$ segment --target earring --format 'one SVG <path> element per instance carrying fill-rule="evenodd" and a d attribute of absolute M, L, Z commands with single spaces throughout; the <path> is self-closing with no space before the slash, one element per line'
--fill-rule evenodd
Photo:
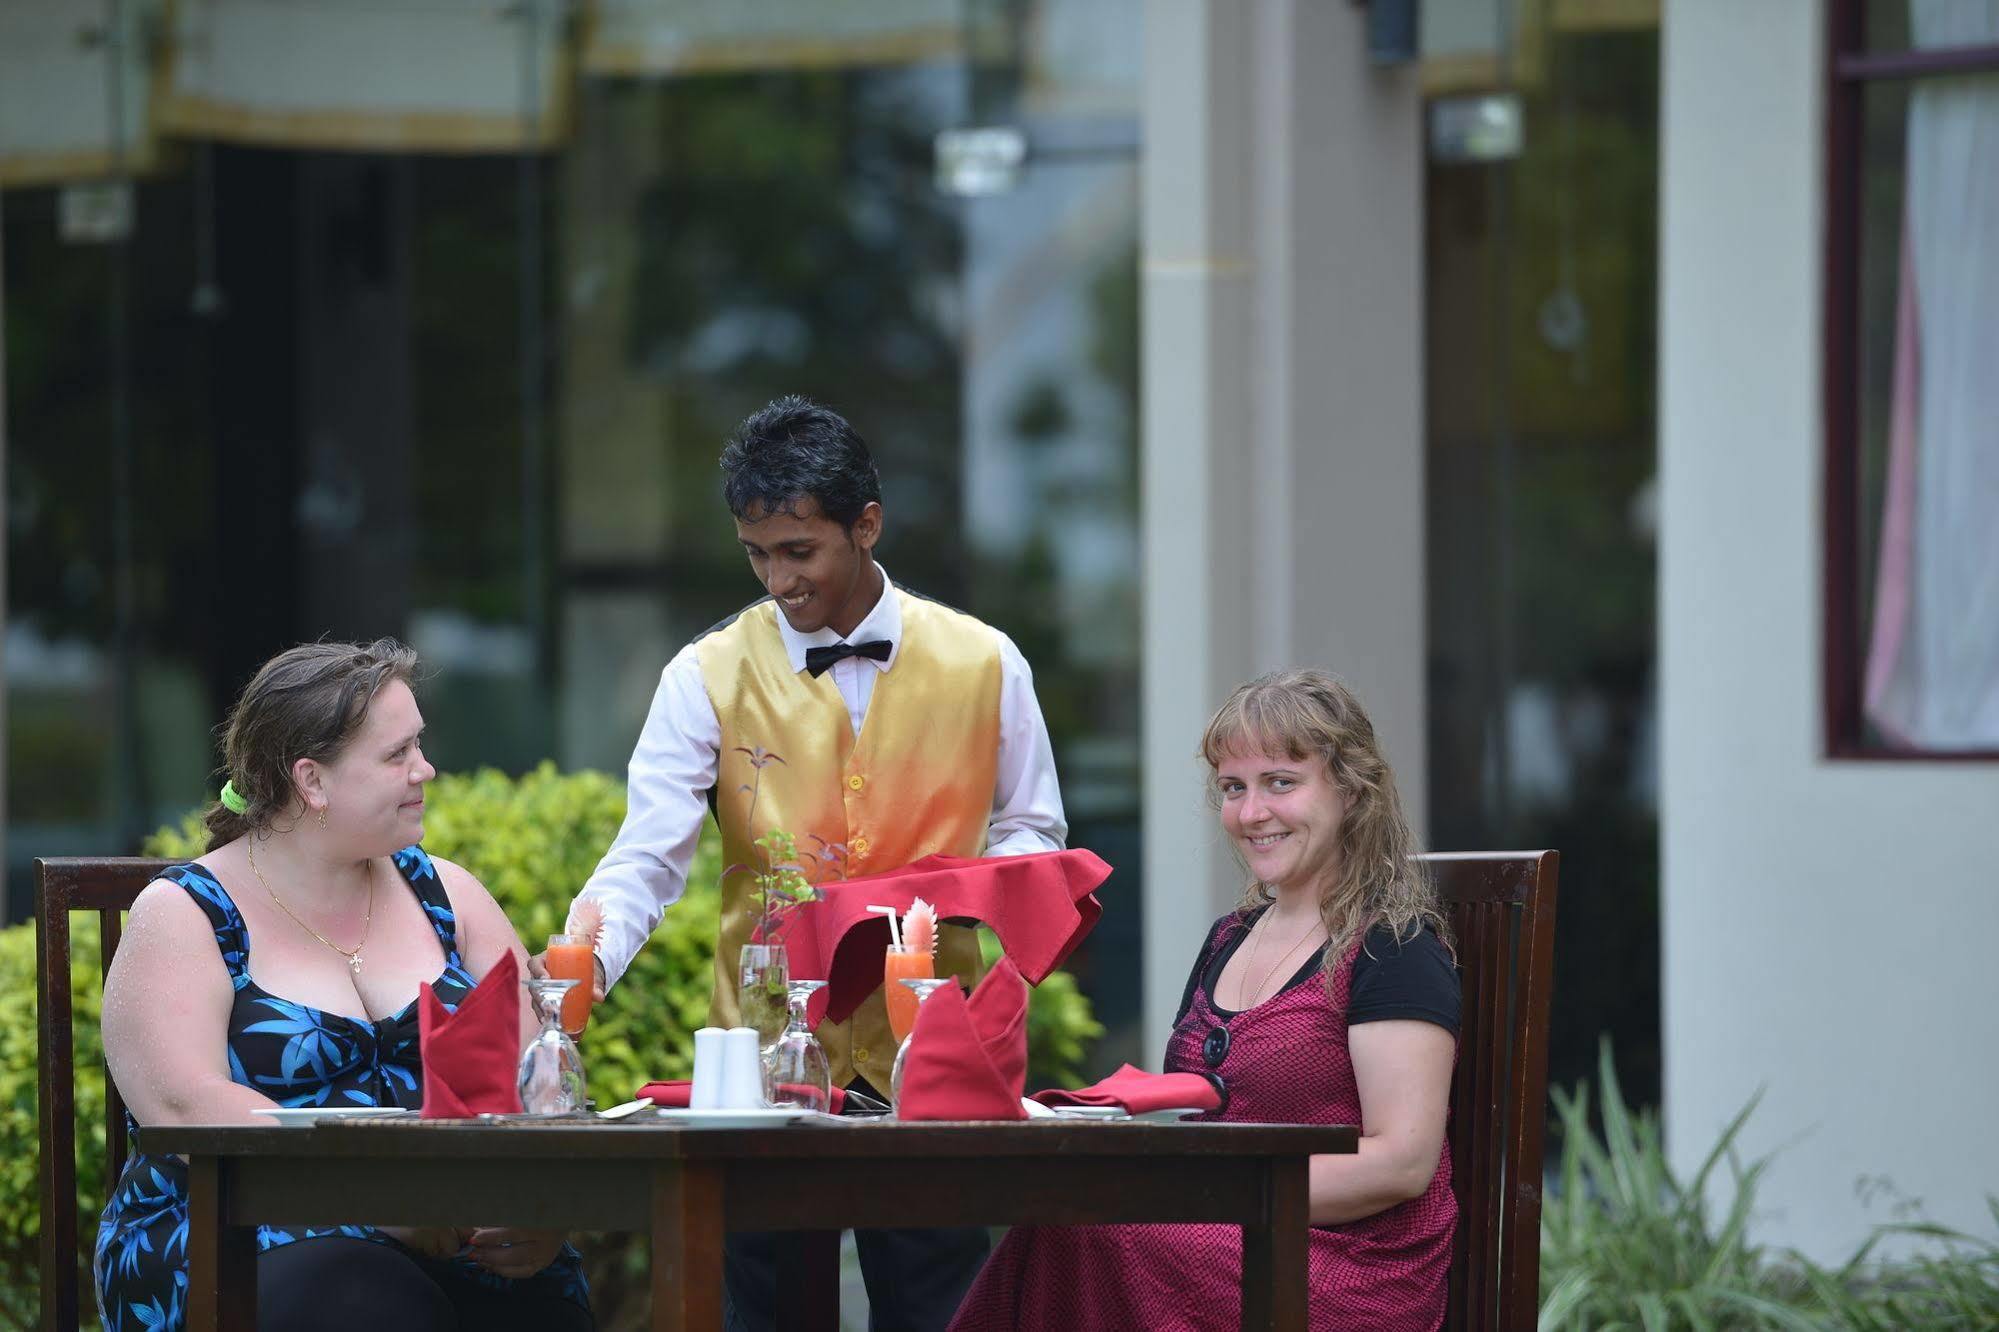
<path fill-rule="evenodd" d="M 327 808 L 323 806 L 319 808 L 317 815 L 317 820 L 319 828 L 323 831 L 327 826 Z"/>

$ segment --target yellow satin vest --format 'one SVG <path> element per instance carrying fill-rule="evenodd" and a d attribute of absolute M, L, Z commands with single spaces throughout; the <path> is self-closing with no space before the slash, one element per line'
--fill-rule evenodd
<path fill-rule="evenodd" d="M 997 769 L 1001 672 L 997 635 L 980 620 L 890 586 L 899 603 L 903 631 L 891 668 L 878 673 L 858 737 L 831 673 L 816 678 L 791 668 L 772 601 L 760 602 L 694 645 L 702 677 L 720 725 L 720 754 L 714 804 L 726 865 L 757 863 L 751 842 L 775 826 L 791 833 L 804 853 L 812 834 L 851 848 L 850 875 L 888 871 L 933 853 L 979 856 L 986 848 Z M 817 1033 L 830 1059 L 834 1086 L 845 1086 L 858 1073 L 886 1092 L 896 1047 L 879 990 L 865 1001 L 849 1023 L 823 1023 Z M 739 873 L 724 881 L 709 1022 L 725 1028 L 739 1023 L 737 960 L 755 925 L 756 904 L 751 876 Z M 967 927 L 944 926 L 939 929 L 936 971 L 975 984 L 981 967 L 976 933 Z M 754 769 L 736 747 L 769 749 L 785 760 L 764 767 L 754 830 L 748 824 Z"/>

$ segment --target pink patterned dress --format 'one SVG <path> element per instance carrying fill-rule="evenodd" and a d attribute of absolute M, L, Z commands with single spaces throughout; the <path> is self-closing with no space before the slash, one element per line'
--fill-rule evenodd
<path fill-rule="evenodd" d="M 1233 1225 L 1134 1225 L 1015 1228 L 997 1248 L 951 1323 L 951 1332 L 1081 1332 L 1089 1328 L 1234 1332 L 1240 1321 L 1241 1231 Z M 1197 962 L 1185 1005 L 1167 1046 L 1166 1070 L 1204 1071 L 1203 1044 L 1217 1027 L 1228 1029 L 1226 1050 L 1217 1069 L 1228 1090 L 1228 1101 L 1212 1121 L 1280 1123 L 1363 1124 L 1347 1037 L 1348 999 L 1357 944 L 1336 973 L 1330 998 L 1322 981 L 1308 976 L 1254 1008 L 1232 1015 L 1213 1004 L 1206 976 L 1211 960 L 1250 924 L 1233 914 L 1218 921 Z M 1310 1327 L 1354 1332 L 1433 1332 L 1442 1325 L 1456 1213 L 1447 1143 L 1426 1193 L 1357 1222 L 1312 1228 L 1308 1251 Z"/>

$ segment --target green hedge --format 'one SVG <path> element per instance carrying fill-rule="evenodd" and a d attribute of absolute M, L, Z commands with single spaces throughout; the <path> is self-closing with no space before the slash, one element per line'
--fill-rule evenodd
<path fill-rule="evenodd" d="M 0 1102 L 6 1109 L 0 1116 L 0 1324 L 24 1328 L 34 1325 L 39 1285 L 38 1246 L 40 1233 L 35 930 L 31 921 L 0 929 Z M 102 1126 L 105 1110 L 98 1027 L 100 1022 L 99 937 L 94 915 L 72 916 L 72 991 L 77 1068 L 75 1095 L 78 1128 L 77 1167 L 80 1231 L 89 1237 L 104 1203 Z M 88 1289 L 88 1260 L 79 1266 L 79 1281 Z"/>
<path fill-rule="evenodd" d="M 494 770 L 440 776 L 429 788 L 425 848 L 464 866 L 485 884 L 533 952 L 562 926 L 567 905 L 613 839 L 626 812 L 623 784 L 598 772 L 563 773 L 548 762 L 516 780 Z M 706 1023 L 718 913 L 719 842 L 711 821 L 696 852 L 685 897 L 673 906 L 605 1004 L 598 1008 L 581 1043 L 592 1095 L 601 1106 L 623 1101 L 648 1078 L 688 1076 L 691 1057 L 689 1033 Z M 31 1305 L 39 1230 L 35 1096 L 36 1042 L 33 927 L 23 923 L 0 931 L 0 1094 L 9 1110 L 0 1126 L 0 1316 L 11 1318 Z M 1037 1085 L 1072 1085 L 1081 1080 L 1087 1053 L 1103 1030 L 1071 977 L 1057 972 L 1032 993 L 1029 1018 L 1030 1080 Z M 98 951 L 94 920 L 75 917 L 73 974 L 78 1068 L 91 1069 L 100 1061 Z M 78 1076 L 80 1214 L 87 1234 L 103 1204 L 101 1181 L 103 1093 L 99 1078 Z M 176 859 L 193 858 L 206 844 L 196 815 L 149 838 L 145 853 Z"/>

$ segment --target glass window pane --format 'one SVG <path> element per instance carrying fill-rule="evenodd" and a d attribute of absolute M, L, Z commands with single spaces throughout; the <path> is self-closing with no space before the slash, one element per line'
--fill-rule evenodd
<path fill-rule="evenodd" d="M 1999 295 L 1999 74 L 1868 85 L 1863 111 L 1858 412 L 1860 623 L 1865 741 L 1897 748 L 1966 750 L 1999 748 L 1999 530 L 1990 522 L 1990 497 L 1999 491 L 1999 457 L 1989 424 L 1999 417 L 1999 339 L 1990 316 Z"/>
<path fill-rule="evenodd" d="M 142 833 L 187 809 L 210 783 L 213 756 L 210 664 L 232 533 L 217 529 L 206 373 L 210 324 L 197 297 L 194 190 L 188 175 L 168 175 L 134 182 L 130 225 L 122 237 L 82 233 L 63 223 L 64 186 L 9 190 L 4 208 L 8 440 L 7 735 L 7 915 L 26 912 L 34 856 L 128 852 Z"/>
<path fill-rule="evenodd" d="M 1862 0 L 1865 49 L 1874 53 L 1888 53 L 1915 49 L 1938 49 L 1999 43 L 1999 23 L 1988 6 L 1960 3 L 1956 0 Z"/>
<path fill-rule="evenodd" d="M 1625 1089 L 1642 1104 L 1658 1097 L 1656 634 L 1656 379 L 1659 37 L 1656 29 L 1558 30 L 1523 6 L 1519 46 L 1543 57 L 1516 85 L 1526 124 L 1519 157 L 1483 164 L 1432 160 L 1426 176 L 1426 467 L 1430 785 L 1427 835 L 1435 847 L 1559 846 L 1572 879 L 1604 889 L 1563 900 L 1556 951 L 1558 1004 L 1549 1052 L 1551 1085 L 1591 1076 L 1601 1034 L 1610 1032 Z"/>
<path fill-rule="evenodd" d="M 622 770 L 664 664 L 687 639 L 760 595 L 720 499 L 716 460 L 727 434 L 746 413 L 783 392 L 805 393 L 847 414 L 874 450 L 885 482 L 882 563 L 899 582 L 985 618 L 1013 637 L 1030 661 L 1053 740 L 1076 845 L 1090 846 L 1134 879 L 1137 871 L 1137 264 L 1136 77 L 1083 82 L 1049 55 L 1078 26 L 1135 43 L 1136 6 L 971 6 L 974 57 L 586 79 L 578 86 L 576 137 L 555 169 L 555 278 L 564 341 L 551 412 L 556 431 L 562 757 Z M 968 123 L 1030 124 L 1030 136 L 1090 148 L 1030 162 L 1010 193 L 965 200 L 938 192 L 932 158 L 936 132 Z M 1138 913 L 1114 913 L 1070 963 L 1113 1031 L 1097 1062 L 1138 1061 Z M 1119 886 L 1119 901 L 1136 904 L 1136 882 Z"/>

